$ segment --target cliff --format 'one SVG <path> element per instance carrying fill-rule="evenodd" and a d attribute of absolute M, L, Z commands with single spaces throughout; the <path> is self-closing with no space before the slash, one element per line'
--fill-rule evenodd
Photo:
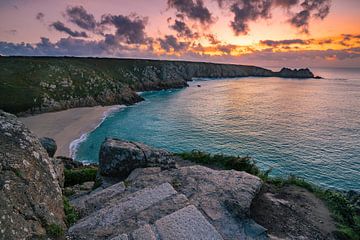
<path fill-rule="evenodd" d="M 54 111 L 75 107 L 122 104 L 132 104 L 143 100 L 135 91 L 157 90 L 186 87 L 188 81 L 195 77 L 207 77 L 211 78 L 256 76 L 261 77 L 310 78 L 314 77 L 310 70 L 306 69 L 297 70 L 283 69 L 279 72 L 275 72 L 263 68 L 252 66 L 208 63 L 199 62 L 167 61 L 130 59 L 53 57 L 0 57 L 0 109 L 13 113 L 36 113 Z"/>

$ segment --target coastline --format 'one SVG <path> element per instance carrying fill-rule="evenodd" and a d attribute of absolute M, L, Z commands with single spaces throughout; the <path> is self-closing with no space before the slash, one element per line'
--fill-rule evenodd
<path fill-rule="evenodd" d="M 57 147 L 56 156 L 74 157 L 78 145 L 85 140 L 88 134 L 99 126 L 106 118 L 109 114 L 122 108 L 125 105 L 114 105 L 110 106 L 101 106 L 89 107 L 73 108 L 61 111 L 55 112 L 44 113 L 32 116 L 22 117 L 18 119 L 26 125 L 37 137 L 49 137 L 54 139 L 57 143 Z"/>

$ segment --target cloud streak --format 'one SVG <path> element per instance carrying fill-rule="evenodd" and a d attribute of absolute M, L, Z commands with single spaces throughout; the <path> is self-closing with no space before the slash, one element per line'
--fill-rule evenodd
<path fill-rule="evenodd" d="M 86 32 L 80 32 L 71 30 L 70 28 L 65 26 L 62 22 L 58 21 L 57 21 L 53 23 L 49 26 L 55 29 L 60 32 L 64 32 L 68 34 L 73 37 L 79 37 L 88 38 L 88 34 L 87 36 Z"/>

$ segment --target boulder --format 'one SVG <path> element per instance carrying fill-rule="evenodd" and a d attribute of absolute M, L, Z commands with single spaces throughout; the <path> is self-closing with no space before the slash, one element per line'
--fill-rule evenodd
<path fill-rule="evenodd" d="M 116 139 L 108 138 L 102 143 L 99 158 L 99 172 L 100 176 L 108 177 L 120 180 L 125 179 L 134 169 L 139 168 L 159 166 L 163 169 L 166 169 L 175 167 L 175 161 L 176 157 L 172 154 L 164 150 L 153 148 L 143 144 Z"/>
<path fill-rule="evenodd" d="M 74 169 L 79 168 L 84 166 L 85 165 L 81 162 L 74 160 L 71 158 L 66 157 L 62 156 L 57 156 L 56 159 L 57 159 L 63 163 L 65 169 Z"/>
<path fill-rule="evenodd" d="M 0 233 L 1 239 L 39 239 L 46 235 L 46 230 L 49 226 L 65 228 L 62 195 L 58 180 L 58 176 L 52 160 L 49 156 L 36 137 L 13 115 L 0 111 L 0 217 Z"/>
<path fill-rule="evenodd" d="M 45 149 L 47 152 L 49 156 L 50 157 L 54 157 L 55 153 L 57 149 L 57 146 L 55 140 L 51 138 L 45 137 L 43 137 L 39 139 L 41 144 Z"/>
<path fill-rule="evenodd" d="M 250 235 L 252 239 L 266 239 L 266 229 L 251 221 L 250 216 L 250 207 L 253 199 L 262 186 L 261 180 L 257 177 L 248 173 L 231 170 L 214 170 L 203 166 L 195 165 L 193 166 L 187 166 L 166 170 L 162 170 L 159 168 L 149 168 L 137 169 L 132 172 L 126 180 L 129 184 L 128 191 L 133 191 L 147 187 L 156 186 L 166 182 L 170 182 L 178 192 L 185 195 L 189 199 L 189 203 L 192 204 L 204 214 L 210 222 L 220 233 L 224 239 L 247 239 Z"/>

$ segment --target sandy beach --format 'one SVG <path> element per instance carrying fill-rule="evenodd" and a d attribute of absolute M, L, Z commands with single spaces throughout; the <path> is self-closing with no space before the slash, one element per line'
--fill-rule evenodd
<path fill-rule="evenodd" d="M 71 142 L 79 138 L 84 134 L 94 129 L 102 120 L 107 113 L 120 108 L 121 106 L 118 105 L 114 106 L 101 106 L 91 107 L 75 108 L 57 112 L 45 113 L 29 117 L 19 118 L 25 125 L 39 137 L 49 137 L 55 139 L 57 146 L 56 156 L 63 156 L 70 157 L 70 149 L 69 149 Z"/>

